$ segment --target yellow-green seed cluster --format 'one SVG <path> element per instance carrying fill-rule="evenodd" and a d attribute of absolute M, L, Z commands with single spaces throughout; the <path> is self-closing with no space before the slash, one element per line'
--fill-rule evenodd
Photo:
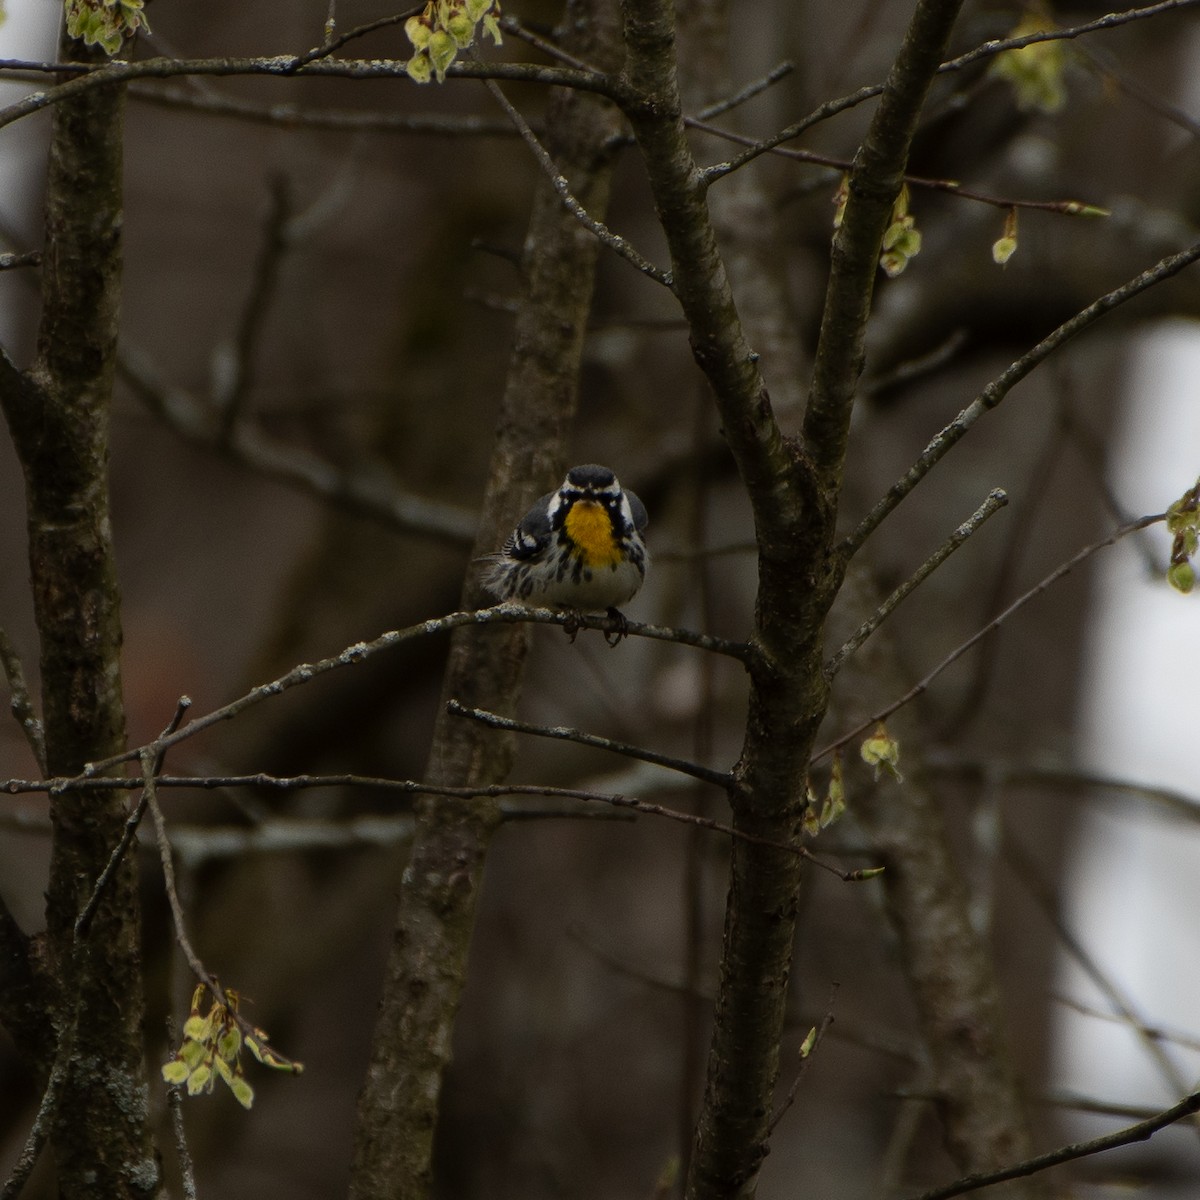
<path fill-rule="evenodd" d="M 144 0 L 66 0 L 65 10 L 67 32 L 71 37 L 82 41 L 89 46 L 98 46 L 111 56 L 118 52 L 126 39 L 140 30 L 150 31 L 143 9 Z"/>
<path fill-rule="evenodd" d="M 1200 548 L 1200 478 L 1195 485 L 1167 510 L 1166 526 L 1173 538 L 1171 558 L 1166 578 L 1173 588 L 1184 594 L 1190 593 L 1196 585 L 1196 569 L 1192 561 Z"/>
<path fill-rule="evenodd" d="M 430 0 L 422 12 L 409 18 L 405 24 L 405 32 L 416 51 L 406 65 L 407 74 L 417 83 L 426 83 L 435 77 L 440 84 L 460 51 L 469 48 L 473 43 L 480 25 L 498 46 L 502 40 L 499 28 L 500 6 L 498 0 Z"/>
<path fill-rule="evenodd" d="M 904 271 L 909 261 L 920 252 L 922 236 L 916 225 L 915 218 L 909 210 L 909 188 L 904 184 L 894 205 L 890 223 L 883 236 L 881 248 L 880 266 L 889 278 L 894 278 Z"/>
<path fill-rule="evenodd" d="M 1064 105 L 1067 97 L 1064 73 L 1067 60 L 1063 41 L 1054 40 L 1033 43 L 1019 49 L 1006 51 L 998 55 L 990 69 L 992 74 L 1007 81 L 1013 90 L 1018 108 L 1024 111 L 1058 112 Z M 1016 38 L 1052 31 L 1055 25 L 1041 14 L 1031 13 L 1022 19 L 1009 35 Z"/>
<path fill-rule="evenodd" d="M 239 997 L 235 991 L 226 988 L 224 1004 L 214 997 L 207 1013 L 201 1013 L 208 987 L 201 983 L 193 993 L 190 1015 L 183 1028 L 183 1041 L 172 1059 L 162 1067 L 162 1075 L 166 1083 L 185 1086 L 189 1095 L 211 1093 L 218 1078 L 227 1085 L 236 1099 L 247 1109 L 253 1104 L 254 1091 L 245 1078 L 241 1061 L 241 1051 L 244 1046 L 264 1065 L 298 1074 L 303 1068 L 301 1064 L 281 1058 L 270 1049 L 264 1031 L 251 1027 L 249 1033 L 243 1032 L 244 1023 L 237 1015 Z"/>

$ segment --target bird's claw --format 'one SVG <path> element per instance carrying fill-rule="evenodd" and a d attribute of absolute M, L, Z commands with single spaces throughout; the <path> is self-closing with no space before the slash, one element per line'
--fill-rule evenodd
<path fill-rule="evenodd" d="M 621 641 L 627 637 L 629 632 L 628 621 L 624 614 L 614 607 L 608 607 L 607 616 L 614 626 L 612 630 L 605 630 L 603 635 L 607 644 L 611 647 L 615 647 Z"/>

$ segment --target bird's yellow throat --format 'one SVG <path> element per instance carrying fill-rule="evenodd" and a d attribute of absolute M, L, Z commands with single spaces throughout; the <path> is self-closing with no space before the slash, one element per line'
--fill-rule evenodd
<path fill-rule="evenodd" d="M 565 528 L 568 535 L 577 548 L 585 565 L 594 568 L 615 566 L 621 561 L 621 553 L 613 536 L 612 523 L 604 506 L 593 501 L 580 500 L 573 504 L 565 517 Z"/>

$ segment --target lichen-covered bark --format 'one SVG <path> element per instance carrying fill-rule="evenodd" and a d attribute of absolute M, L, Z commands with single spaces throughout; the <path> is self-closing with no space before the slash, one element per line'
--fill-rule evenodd
<path fill-rule="evenodd" d="M 38 631 L 47 759 L 51 775 L 73 775 L 89 762 L 124 750 L 124 718 L 120 671 L 121 624 L 108 498 L 108 421 L 117 333 L 121 267 L 123 91 L 102 87 L 55 106 L 46 194 L 43 306 L 35 363 L 27 375 L 1 391 L 4 411 L 25 475 L 31 584 Z M 123 797 L 112 791 L 72 790 L 52 798 L 53 842 L 47 900 L 47 959 L 54 990 L 53 1011 L 58 1031 L 77 1020 L 73 1052 L 53 1126 L 52 1140 L 61 1196 L 142 1198 L 158 1194 L 160 1173 L 147 1128 L 148 1093 L 143 1060 L 139 914 L 135 862 L 129 857 L 114 873 L 85 935 L 76 941 L 74 924 L 120 836 L 125 817 Z"/>
<path fill-rule="evenodd" d="M 489 842 L 499 818 L 495 803 L 486 800 L 452 805 L 429 796 L 418 807 L 418 828 L 401 889 L 400 905 L 366 1082 L 360 1100 L 351 1193 L 355 1200 L 426 1196 L 429 1192 L 431 1154 L 442 1076 L 450 1059 L 453 1026 L 466 976 L 471 930 Z M 577 380 L 598 252 L 597 240 L 565 212 L 552 188 L 538 188 L 527 237 L 523 271 L 525 281 L 476 550 L 480 554 L 496 549 L 532 500 L 553 486 L 562 470 L 568 428 L 575 411 Z M 606 210 L 612 140 L 620 118 L 608 105 L 580 93 L 555 94 L 547 115 L 546 147 L 590 214 L 601 218 Z M 526 626 L 466 627 L 454 633 L 443 696 L 505 714 L 515 709 L 528 642 Z M 443 785 L 500 782 L 511 768 L 511 742 L 479 725 L 447 716 L 443 708 L 435 733 L 426 777 Z M 602 0 L 572 0 L 563 25 L 573 50 L 599 66 L 613 61 L 620 33 Z M 467 606 L 489 603 L 472 572 L 463 595 Z"/>

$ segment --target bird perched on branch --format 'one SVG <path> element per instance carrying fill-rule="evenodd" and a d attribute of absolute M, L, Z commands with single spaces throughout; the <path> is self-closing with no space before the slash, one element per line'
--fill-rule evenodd
<path fill-rule="evenodd" d="M 483 579 L 484 586 L 500 600 L 554 606 L 578 612 L 605 611 L 623 623 L 618 607 L 631 599 L 643 584 L 649 556 L 643 539 L 648 517 L 640 498 L 622 487 L 612 469 L 587 463 L 570 469 L 560 487 L 539 499 L 520 521 L 498 553 L 486 557 L 490 565 Z"/>

